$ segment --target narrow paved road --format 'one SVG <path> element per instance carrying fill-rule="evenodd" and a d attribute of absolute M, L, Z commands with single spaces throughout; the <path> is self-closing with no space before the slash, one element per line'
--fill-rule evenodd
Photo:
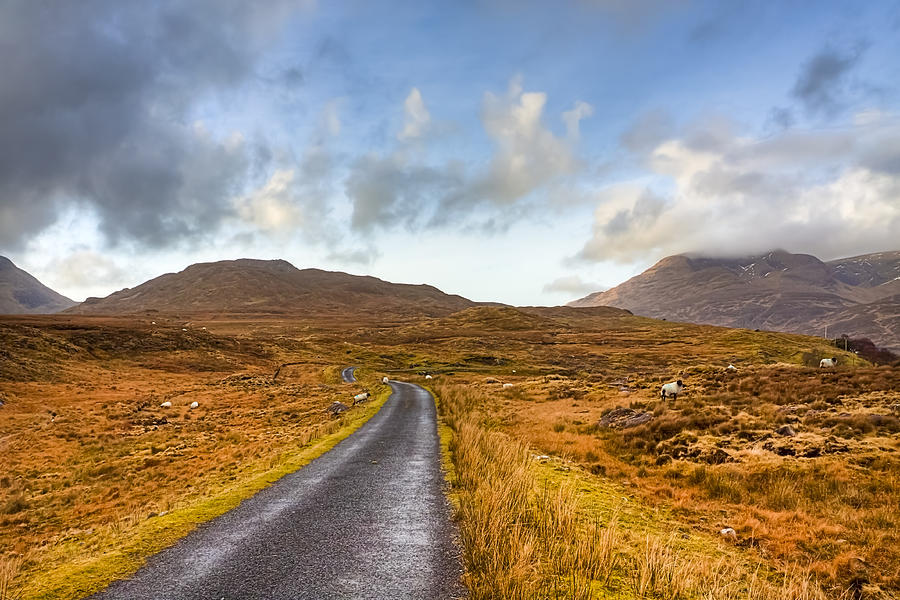
<path fill-rule="evenodd" d="M 352 367 L 347 367 L 342 370 L 341 375 L 344 382 L 351 383 L 356 381 L 355 375 L 354 373 L 357 367 L 350 366 Z"/>
<path fill-rule="evenodd" d="M 461 568 L 448 506 L 443 493 L 434 401 L 428 392 L 416 385 L 392 381 L 393 394 L 378 413 L 360 429 L 323 456 L 242 503 L 239 507 L 205 524 L 173 546 L 152 557 L 131 579 L 119 581 L 93 597 L 97 600 L 124 599 L 232 600 L 243 599 L 427 599 L 456 598 L 466 595 L 459 583 Z"/>

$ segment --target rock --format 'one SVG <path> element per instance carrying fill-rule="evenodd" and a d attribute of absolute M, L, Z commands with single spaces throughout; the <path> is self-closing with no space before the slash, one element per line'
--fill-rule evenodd
<path fill-rule="evenodd" d="M 700 454 L 697 458 L 701 461 L 713 465 L 722 464 L 726 462 L 730 462 L 733 460 L 729 453 L 720 448 L 710 448 L 700 453 Z"/>
<path fill-rule="evenodd" d="M 816 446 L 811 446 L 803 452 L 802 456 L 806 458 L 815 458 L 821 456 L 822 452 L 822 449 Z"/>
<path fill-rule="evenodd" d="M 772 441 L 768 441 L 763 445 L 763 449 L 770 451 L 780 456 L 795 456 L 796 452 L 795 448 L 789 445 L 776 444 Z"/>
<path fill-rule="evenodd" d="M 326 412 L 329 412 L 332 416 L 336 416 L 350 409 L 349 407 L 341 402 L 335 400 L 326 410 Z"/>
<path fill-rule="evenodd" d="M 796 436 L 796 431 L 789 425 L 783 425 L 777 429 L 776 433 L 782 436 L 791 437 Z"/>
<path fill-rule="evenodd" d="M 845 443 L 834 440 L 830 440 L 826 442 L 824 451 L 829 454 L 849 452 L 849 446 Z"/>
<path fill-rule="evenodd" d="M 634 409 L 622 407 L 618 407 L 602 417 L 599 424 L 604 427 L 620 429 L 635 427 L 649 422 L 654 418 L 652 413 L 635 411 Z"/>
<path fill-rule="evenodd" d="M 199 407 L 199 402 L 195 401 L 191 403 L 189 408 L 192 410 L 195 409 Z"/>
<path fill-rule="evenodd" d="M 167 401 L 162 403 L 160 405 L 161 408 L 170 408 L 172 407 L 172 403 L 170 401 Z"/>
<path fill-rule="evenodd" d="M 657 457 L 655 464 L 661 466 L 672 462 L 673 458 L 670 454 L 662 454 Z"/>
<path fill-rule="evenodd" d="M 720 530 L 719 534 L 724 538 L 732 542 L 736 542 L 738 538 L 736 531 L 733 528 L 727 527 Z"/>

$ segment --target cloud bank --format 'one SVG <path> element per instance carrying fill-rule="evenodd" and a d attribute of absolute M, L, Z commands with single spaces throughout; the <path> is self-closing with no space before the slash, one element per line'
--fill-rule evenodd
<path fill-rule="evenodd" d="M 228 135 L 217 136 L 193 125 L 192 111 L 203 98 L 233 90 L 253 76 L 256 63 L 286 21 L 304 3 L 291 0 L 274 0 L 262 11 L 241 0 L 202 0 L 186 3 L 173 0 L 149 3 L 124 3 L 111 0 L 51 4 L 21 0 L 0 4 L 0 38 L 5 49 L 0 89 L 0 247 L 14 248 L 55 221 L 62 208 L 76 203 L 96 213 L 107 240 L 114 244 L 127 239 L 149 247 L 160 247 L 186 236 L 201 237 L 234 211 L 229 201 L 270 157 L 269 149 Z"/>

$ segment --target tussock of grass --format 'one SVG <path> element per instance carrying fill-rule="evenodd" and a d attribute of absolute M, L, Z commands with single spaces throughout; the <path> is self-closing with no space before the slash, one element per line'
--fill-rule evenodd
<path fill-rule="evenodd" d="M 827 596 L 810 572 L 797 570 L 780 574 L 762 565 L 757 557 L 726 548 L 709 537 L 677 533 L 690 530 L 668 516 L 621 495 L 623 490 L 583 471 L 552 462 L 539 465 L 526 445 L 499 432 L 486 429 L 477 408 L 485 399 L 478 392 L 462 386 L 438 385 L 441 417 L 454 434 L 448 448 L 456 471 L 454 489 L 459 499 L 458 511 L 465 567 L 465 578 L 473 599 L 502 598 L 633 598 L 678 599 L 819 600 L 850 597 L 849 592 Z"/>

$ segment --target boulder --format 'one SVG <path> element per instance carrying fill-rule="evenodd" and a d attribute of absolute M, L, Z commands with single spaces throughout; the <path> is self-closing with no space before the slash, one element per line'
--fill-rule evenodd
<path fill-rule="evenodd" d="M 648 412 L 641 412 L 630 408 L 618 407 L 603 416 L 599 423 L 601 426 L 610 428 L 621 429 L 635 427 L 649 422 L 654 418 L 652 413 Z"/>
<path fill-rule="evenodd" d="M 349 410 L 349 407 L 341 402 L 335 401 L 325 410 L 333 416 L 337 416 L 345 411 Z"/>
<path fill-rule="evenodd" d="M 708 448 L 700 453 L 700 454 L 697 458 L 701 461 L 711 465 L 722 464 L 733 460 L 730 454 L 721 448 Z"/>
<path fill-rule="evenodd" d="M 796 431 L 789 425 L 785 424 L 787 425 L 783 425 L 776 430 L 776 434 L 787 437 L 792 437 L 796 435 Z"/>

